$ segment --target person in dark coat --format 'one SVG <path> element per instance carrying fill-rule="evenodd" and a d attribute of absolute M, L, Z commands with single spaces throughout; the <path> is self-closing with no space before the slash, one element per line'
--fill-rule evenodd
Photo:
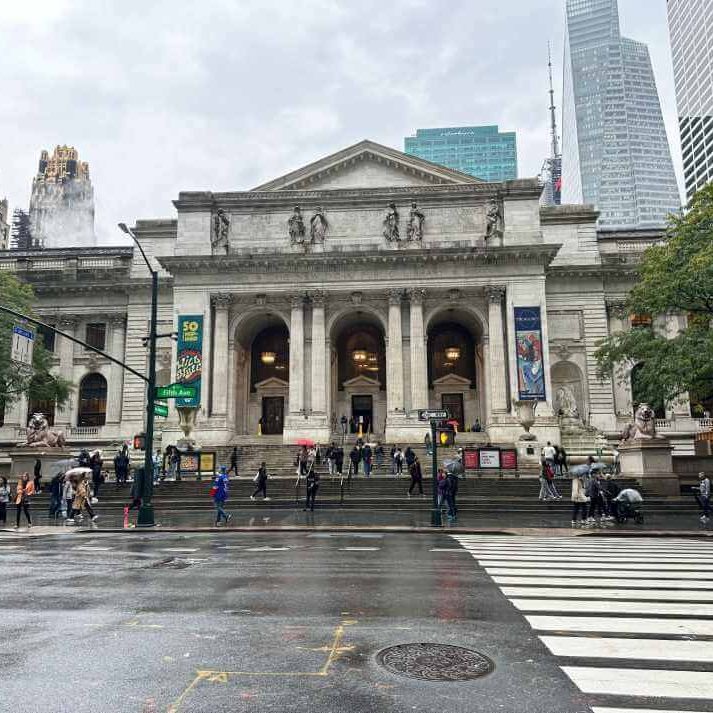
<path fill-rule="evenodd" d="M 415 487 L 418 487 L 420 495 L 423 495 L 422 472 L 421 465 L 417 456 L 413 462 L 409 469 L 409 471 L 411 478 L 411 483 L 408 492 L 408 496 L 410 498 Z"/>
<path fill-rule="evenodd" d="M 404 452 L 404 458 L 408 469 L 410 469 L 414 462 L 416 457 L 415 453 L 410 446 L 407 446 Z"/>
<path fill-rule="evenodd" d="M 103 481 L 102 470 L 103 461 L 99 450 L 93 452 L 90 458 L 89 466 L 92 472 L 92 481 L 94 498 L 98 499 L 100 488 Z"/>
<path fill-rule="evenodd" d="M 257 494 L 262 493 L 264 501 L 271 500 L 267 495 L 266 488 L 268 478 L 268 474 L 265 461 L 263 461 L 258 471 L 254 481 L 256 484 L 256 489 L 250 497 L 251 500 L 254 500 Z"/>
<path fill-rule="evenodd" d="M 230 467 L 227 472 L 227 475 L 230 475 L 231 472 L 234 472 L 235 476 L 238 477 L 238 451 L 237 447 L 234 447 L 231 454 L 230 459 Z"/>
<path fill-rule="evenodd" d="M 306 476 L 306 500 L 304 510 L 311 509 L 309 510 L 314 511 L 317 492 L 319 488 L 319 484 L 320 476 L 314 467 L 312 466 Z"/>
<path fill-rule="evenodd" d="M 445 496 L 448 508 L 448 517 L 454 520 L 457 516 L 457 509 L 456 500 L 458 491 L 459 481 L 458 476 L 453 472 L 449 470 L 446 476 Z"/>
<path fill-rule="evenodd" d="M 358 475 L 359 469 L 359 463 L 361 459 L 361 453 L 359 449 L 355 446 L 350 453 L 351 470 L 354 475 Z"/>
<path fill-rule="evenodd" d="M 362 450 L 361 456 L 364 466 L 364 472 L 366 477 L 370 477 L 372 466 L 372 450 L 369 444 L 366 444 Z"/>
<path fill-rule="evenodd" d="M 40 459 L 36 459 L 34 467 L 34 478 L 33 476 L 35 492 L 37 494 L 41 492 L 42 468 L 42 463 Z"/>
<path fill-rule="evenodd" d="M 336 447 L 334 453 L 335 464 L 338 475 L 343 475 L 344 450 L 342 447 Z"/>

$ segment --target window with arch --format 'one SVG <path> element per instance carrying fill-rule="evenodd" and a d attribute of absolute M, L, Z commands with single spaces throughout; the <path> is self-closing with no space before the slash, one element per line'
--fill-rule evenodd
<path fill-rule="evenodd" d="M 107 383 L 105 378 L 101 374 L 93 373 L 84 377 L 80 383 L 79 394 L 78 426 L 103 426 L 106 422 Z"/>
<path fill-rule="evenodd" d="M 337 340 L 338 364 L 338 380 L 339 390 L 343 389 L 344 382 L 362 376 L 372 379 L 379 382 L 381 391 L 385 389 L 386 379 L 386 361 L 384 336 L 380 328 L 374 325 L 366 323 L 356 323 L 344 329 Z"/>
<path fill-rule="evenodd" d="M 276 325 L 263 330 L 254 338 L 251 354 L 251 391 L 255 391 L 255 385 L 270 378 L 277 378 L 285 382 L 289 382 L 289 333 L 286 325 Z"/>
<path fill-rule="evenodd" d="M 476 385 L 475 362 L 475 342 L 469 330 L 457 323 L 442 323 L 429 331 L 428 344 L 428 374 L 429 386 L 432 386 L 434 381 L 449 375 L 456 375 L 470 380 L 472 389 Z"/>

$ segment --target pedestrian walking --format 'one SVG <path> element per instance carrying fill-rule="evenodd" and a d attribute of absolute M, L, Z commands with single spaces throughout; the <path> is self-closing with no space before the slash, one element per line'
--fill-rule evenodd
<path fill-rule="evenodd" d="M 229 476 L 231 472 L 235 474 L 236 478 L 239 475 L 238 470 L 238 451 L 237 447 L 234 447 L 231 453 L 230 460 L 230 466 L 227 472 Z"/>
<path fill-rule="evenodd" d="M 403 454 L 406 463 L 407 469 L 410 469 L 415 460 L 416 456 L 415 452 L 413 450 L 410 446 L 407 446 Z"/>
<path fill-rule="evenodd" d="M 415 487 L 418 487 L 419 493 L 423 497 L 422 471 L 419 459 L 416 457 L 409 469 L 411 479 L 411 483 L 407 493 L 408 497 L 410 498 Z"/>
<path fill-rule="evenodd" d="M 383 466 L 385 453 L 383 445 L 379 440 L 374 450 L 375 464 L 376 469 L 380 471 Z"/>
<path fill-rule="evenodd" d="M 560 476 L 563 477 L 569 473 L 568 462 L 568 455 L 565 449 L 561 446 L 557 446 L 557 451 L 556 455 L 559 472 Z"/>
<path fill-rule="evenodd" d="M 50 482 L 50 502 L 48 516 L 56 519 L 60 514 L 62 510 L 62 494 L 64 477 L 64 473 L 59 473 L 54 476 Z"/>
<path fill-rule="evenodd" d="M 424 441 L 425 449 L 428 456 L 432 455 L 433 450 L 433 446 L 430 433 L 426 432 L 424 439 Z"/>
<path fill-rule="evenodd" d="M 370 477 L 372 468 L 372 460 L 373 456 L 371 446 L 367 443 L 362 450 L 361 456 L 364 465 L 364 469 L 365 477 Z"/>
<path fill-rule="evenodd" d="M 555 500 L 561 499 L 561 498 L 554 484 L 554 480 L 555 474 L 553 462 L 547 460 L 543 457 L 541 460 L 540 489 L 539 499 L 542 501 Z"/>
<path fill-rule="evenodd" d="M 440 468 L 437 473 L 437 502 L 439 510 L 441 509 L 445 501 L 446 493 L 446 484 L 447 486 L 446 476 L 445 472 Z"/>
<path fill-rule="evenodd" d="M 452 470 L 448 470 L 446 475 L 445 496 L 448 508 L 447 514 L 449 519 L 453 520 L 457 518 L 457 505 L 456 501 L 459 483 L 458 480 L 458 475 Z"/>
<path fill-rule="evenodd" d="M 103 482 L 102 468 L 103 462 L 101 456 L 101 451 L 95 450 L 90 457 L 89 464 L 92 474 L 92 481 L 94 497 L 93 503 L 98 502 L 100 487 Z"/>
<path fill-rule="evenodd" d="M 123 522 L 124 528 L 132 527 L 129 522 L 129 515 L 130 511 L 136 508 L 137 510 L 141 508 L 142 500 L 143 479 L 144 469 L 142 466 L 134 470 L 134 476 L 130 492 L 131 502 L 123 508 Z"/>
<path fill-rule="evenodd" d="M 351 452 L 349 456 L 350 460 L 350 472 L 357 476 L 359 472 L 359 464 L 361 460 L 361 453 L 358 447 L 355 445 Z"/>
<path fill-rule="evenodd" d="M 224 510 L 228 496 L 229 476 L 225 465 L 219 467 L 219 472 L 216 477 L 210 492 L 216 511 L 216 528 L 220 523 L 223 519 L 227 525 L 232 516 Z"/>
<path fill-rule="evenodd" d="M 575 527 L 578 525 L 578 516 L 581 516 L 581 522 L 585 525 L 588 512 L 588 507 L 589 499 L 586 494 L 586 486 L 583 478 L 579 476 L 575 476 L 572 480 L 571 500 L 573 504 L 572 519 L 572 526 Z"/>
<path fill-rule="evenodd" d="M 268 474 L 265 461 L 263 461 L 253 481 L 256 485 L 256 489 L 250 497 L 251 500 L 254 500 L 256 495 L 262 492 L 263 500 L 267 501 L 271 499 L 267 495 L 266 487 L 267 487 Z"/>
<path fill-rule="evenodd" d="M 35 493 L 41 493 L 42 469 L 42 461 L 38 458 L 35 462 L 34 467 L 34 471 L 33 476 Z"/>
<path fill-rule="evenodd" d="M 340 420 L 342 436 L 342 444 L 347 434 L 348 420 L 346 416 L 347 415 L 342 415 Z"/>
<path fill-rule="evenodd" d="M 162 455 L 160 449 L 157 449 L 152 458 L 152 466 L 153 464 L 152 473 L 153 481 L 154 485 L 158 485 L 160 481 L 162 461 Z"/>
<path fill-rule="evenodd" d="M 308 472 L 306 478 L 306 500 L 304 510 L 310 509 L 313 512 L 315 505 L 317 492 L 319 488 L 319 482 L 320 478 L 318 473 L 313 466 Z"/>
<path fill-rule="evenodd" d="M 589 515 L 588 513 L 587 524 L 591 526 L 598 524 L 603 524 L 605 515 L 603 486 L 601 478 L 601 473 L 597 472 L 590 477 L 589 481 L 587 494 L 590 500 Z"/>
<path fill-rule="evenodd" d="M 403 471 L 403 462 L 404 458 L 403 453 L 398 445 L 397 445 L 392 448 L 391 456 L 392 460 L 392 474 L 397 477 L 401 475 Z"/>
<path fill-rule="evenodd" d="M 541 451 L 541 455 L 546 464 L 549 464 L 554 473 L 555 464 L 556 450 L 549 440 L 546 445 Z"/>
<path fill-rule="evenodd" d="M 82 512 L 85 508 L 92 521 L 96 521 L 98 517 L 94 512 L 91 506 L 90 500 L 89 481 L 87 475 L 85 474 L 79 477 L 72 505 L 72 517 L 78 524 L 82 518 Z"/>
<path fill-rule="evenodd" d="M 65 476 L 62 493 L 62 514 L 66 521 L 72 517 L 72 504 L 74 499 L 76 482 L 75 478 L 71 476 Z"/>
<path fill-rule="evenodd" d="M 34 481 L 30 479 L 29 473 L 25 472 L 21 476 L 17 484 L 15 501 L 16 509 L 16 524 L 15 529 L 19 529 L 21 515 L 24 511 L 28 528 L 32 527 L 30 508 L 30 499 L 35 493 Z"/>
<path fill-rule="evenodd" d="M 129 461 L 128 456 L 123 449 L 118 451 L 114 458 L 115 481 L 117 487 L 118 487 L 126 483 L 128 476 L 128 471 Z"/>
<path fill-rule="evenodd" d="M 710 480 L 703 472 L 698 473 L 699 485 L 693 488 L 696 492 L 696 499 L 701 509 L 700 521 L 704 523 L 708 522 L 711 511 L 710 497 L 711 495 L 711 485 Z"/>
<path fill-rule="evenodd" d="M 0 477 L 0 525 L 6 525 L 7 517 L 7 509 L 10 502 L 10 489 L 7 477 Z"/>
<path fill-rule="evenodd" d="M 176 482 L 180 482 L 181 478 L 181 472 L 180 468 L 181 460 L 181 456 L 180 452 L 175 445 L 173 448 L 171 460 L 172 470 L 172 476 Z"/>

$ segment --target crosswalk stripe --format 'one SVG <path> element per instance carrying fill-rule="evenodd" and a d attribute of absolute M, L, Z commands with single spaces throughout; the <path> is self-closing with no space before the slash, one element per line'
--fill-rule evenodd
<path fill-rule="evenodd" d="M 696 661 L 708 663 L 713 662 L 713 641 L 685 641 L 662 639 L 649 639 L 645 640 L 621 638 L 601 638 L 565 636 L 539 636 L 550 652 L 557 656 L 574 658 L 629 659 L 672 661 Z"/>
<path fill-rule="evenodd" d="M 700 601 L 713 602 L 713 591 L 700 591 L 692 589 L 670 590 L 646 590 L 582 588 L 554 587 L 535 587 L 505 586 L 500 589 L 507 597 L 531 597 L 535 598 L 544 596 L 559 599 L 569 598 L 574 599 L 629 600 L 635 601 L 648 600 L 675 601 Z M 586 607 L 588 603 L 582 603 L 581 607 Z"/>
<path fill-rule="evenodd" d="M 639 578 L 647 579 L 652 578 L 677 580 L 686 579 L 704 580 L 713 582 L 713 572 L 670 571 L 666 572 L 657 569 L 653 570 L 629 571 L 625 569 L 581 570 L 574 572 L 565 564 L 560 567 L 551 566 L 546 569 L 522 568 L 507 566 L 485 566 L 484 568 L 490 575 L 512 575 L 540 577 L 551 576 L 560 576 L 566 573 L 570 573 L 571 578 L 575 583 L 577 579 L 590 578 L 610 578 L 614 577 L 627 578 L 633 580 Z"/>
<path fill-rule="evenodd" d="M 577 616 L 535 615 L 525 615 L 525 619 L 535 631 L 551 631 L 558 632 L 562 631 L 585 632 L 676 635 L 713 636 L 713 620 L 688 619 L 684 620 L 626 617 L 597 617 Z"/>
<path fill-rule="evenodd" d="M 599 587 L 615 587 L 628 588 L 637 587 L 653 589 L 674 589 L 681 588 L 713 591 L 713 581 L 704 580 L 650 579 L 645 578 L 629 580 L 618 577 L 614 578 L 607 578 L 603 576 L 599 578 L 586 579 L 586 585 L 596 592 Z M 581 578 L 577 577 L 547 576 L 548 575 L 537 577 L 516 575 L 518 576 L 492 576 L 493 580 L 498 584 L 505 585 L 527 585 L 562 586 L 566 587 L 579 586 L 585 583 Z"/>
<path fill-rule="evenodd" d="M 521 611 L 536 612 L 571 612 L 593 614 L 648 614 L 694 616 L 713 616 L 713 611 L 704 604 L 673 603 L 665 602 L 646 602 L 636 601 L 632 602 L 612 601 L 589 601 L 585 602 L 562 599 L 511 599 L 511 603 Z"/>
<path fill-rule="evenodd" d="M 696 699 L 713 699 L 713 675 L 710 671 L 690 670 L 713 664 L 713 611 L 708 603 L 713 601 L 713 542 L 649 539 L 562 538 L 552 541 L 539 538 L 505 538 L 491 535 L 453 536 L 483 568 L 536 633 L 552 655 L 567 662 L 560 667 L 582 692 L 591 696 L 594 703 L 600 696 L 628 696 L 635 707 L 637 697 L 646 697 L 641 702 L 650 705 L 652 697 L 668 708 L 659 710 L 591 706 L 594 713 L 678 713 Z"/>
<path fill-rule="evenodd" d="M 636 669 L 627 668 L 623 669 L 595 667 L 563 666 L 562 669 L 583 692 L 597 694 L 604 692 L 611 695 L 691 699 L 713 699 L 713 676 L 708 672 L 700 672 L 680 670 Z"/>

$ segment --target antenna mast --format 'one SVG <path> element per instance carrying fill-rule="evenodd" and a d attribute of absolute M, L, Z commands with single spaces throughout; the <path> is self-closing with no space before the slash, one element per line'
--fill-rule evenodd
<path fill-rule="evenodd" d="M 551 125 L 551 158 L 556 158 L 560 156 L 556 117 L 556 108 L 554 102 L 554 94 L 550 43 L 548 40 L 548 61 L 549 83 L 550 107 L 549 106 Z"/>

